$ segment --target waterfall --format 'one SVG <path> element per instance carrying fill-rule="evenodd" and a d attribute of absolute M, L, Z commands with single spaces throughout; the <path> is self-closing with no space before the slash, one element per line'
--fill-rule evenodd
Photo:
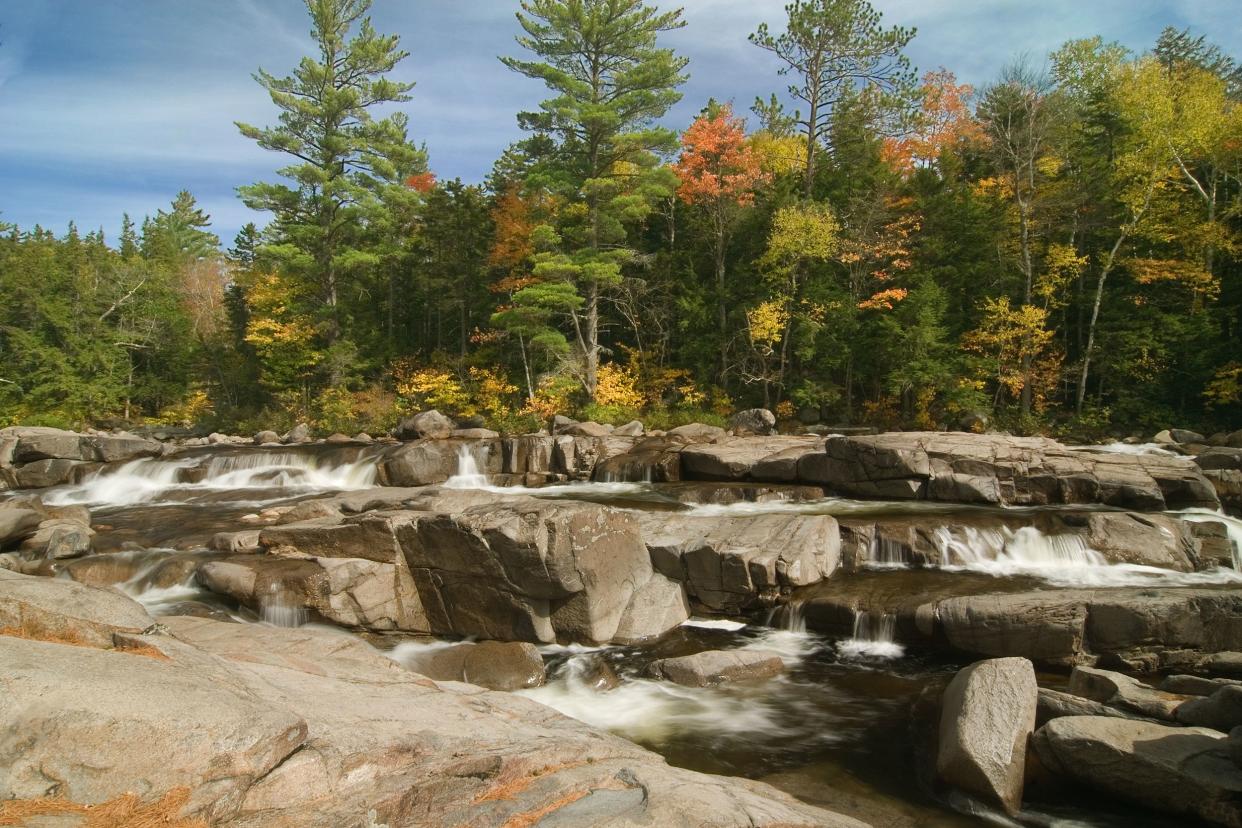
<path fill-rule="evenodd" d="M 804 612 L 805 608 L 805 602 L 796 600 L 783 605 L 773 607 L 769 610 L 765 619 L 765 626 L 783 630 L 787 632 L 800 633 L 806 633 L 807 629 Z"/>
<path fill-rule="evenodd" d="M 458 489 L 489 489 L 488 477 L 480 471 L 478 462 L 469 444 L 462 444 L 458 451 L 456 473 L 445 482 L 445 488 Z M 482 450 L 488 451 L 485 445 Z"/>
<path fill-rule="evenodd" d="M 865 563 L 866 568 L 887 569 L 908 568 L 911 564 L 910 550 L 907 546 L 891 538 L 880 536 L 877 532 L 872 535 L 868 550 L 868 557 Z"/>
<path fill-rule="evenodd" d="M 896 616 L 889 613 L 881 613 L 876 616 L 865 610 L 855 611 L 852 637 L 837 643 L 837 651 L 842 658 L 868 658 L 887 659 L 898 658 L 904 655 L 904 646 L 895 642 Z"/>
<path fill-rule="evenodd" d="M 1184 510 L 1178 513 L 1179 517 L 1191 522 L 1219 522 L 1225 526 L 1227 536 L 1231 545 L 1231 553 L 1233 568 L 1242 572 L 1242 519 L 1225 514 L 1223 510 L 1215 511 L 1198 508 Z"/>
<path fill-rule="evenodd" d="M 1070 533 L 1048 535 L 1033 526 L 1026 526 L 1016 530 L 968 527 L 952 530 L 947 527 L 939 527 L 932 534 L 946 568 L 957 567 L 996 574 L 1013 574 L 1063 568 L 1108 567 L 1108 561 L 1099 553 L 1088 546 L 1084 536 Z"/>
<path fill-rule="evenodd" d="M 294 600 L 294 596 L 287 590 L 274 583 L 270 587 L 269 595 L 260 600 L 260 614 L 262 621 L 274 626 L 291 628 L 302 626 L 309 620 L 309 611 Z"/>
<path fill-rule="evenodd" d="M 265 489 L 296 489 L 302 491 L 334 491 L 369 488 L 376 485 L 377 467 L 373 454 L 365 451 L 350 459 L 344 459 L 341 452 L 324 453 L 313 451 L 252 449 L 205 455 L 198 453 L 183 457 L 144 458 L 102 467 L 89 475 L 79 483 L 47 491 L 43 500 L 50 505 L 86 504 L 108 506 L 130 505 L 155 501 L 174 491 L 185 493 Z"/>

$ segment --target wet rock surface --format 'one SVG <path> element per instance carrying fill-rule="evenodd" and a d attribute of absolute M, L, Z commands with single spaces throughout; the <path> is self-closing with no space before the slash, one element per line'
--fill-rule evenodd
<path fill-rule="evenodd" d="M 97 657 L 143 659 L 138 678 L 156 680 L 148 662 L 220 676 L 220 709 L 244 712 L 255 694 L 307 726 L 291 751 L 267 765 L 284 719 L 254 718 L 253 743 L 194 741 L 182 767 L 136 767 L 135 784 L 196 786 L 192 807 L 218 825 L 347 824 L 368 801 L 392 824 L 508 824 L 575 796 L 546 814 L 605 824 L 845 824 L 737 777 L 776 778 L 794 794 L 896 825 L 949 819 L 939 804 L 961 794 L 1011 814 L 1023 798 L 1016 731 L 1087 718 L 1223 735 L 1238 724 L 1242 651 L 1242 577 L 1232 570 L 1240 525 L 1214 509 L 1211 475 L 1236 472 L 1228 452 L 1170 443 L 1173 453 L 1121 453 L 1004 436 L 918 433 L 818 437 L 768 434 L 758 420 L 726 430 L 697 424 L 647 435 L 640 424 L 557 423 L 553 434 L 505 436 L 479 428 L 428 428 L 414 441 L 329 439 L 285 445 L 218 435 L 172 446 L 129 436 L 45 432 L 0 435 L 0 471 L 6 483 L 57 481 L 43 493 L 6 495 L 0 518 L 0 639 L 89 650 Z M 642 750 L 581 724 L 567 747 L 552 745 L 564 720 L 530 701 L 482 691 L 480 685 L 528 696 L 661 751 L 676 763 L 733 774 L 717 784 L 597 750 Z M 1042 757 L 1031 773 L 1090 785 L 1102 798 L 1070 806 L 1085 817 L 1123 807 L 1106 771 L 1071 771 Z M 935 775 L 937 740 L 946 758 L 938 787 L 885 787 L 893 772 Z M 165 750 L 176 736 L 120 705 L 113 711 Z M 826 755 L 850 770 L 811 782 L 808 758 Z M 49 742 L 38 767 L 59 774 L 56 755 L 79 761 L 65 741 Z M 907 729 L 922 716 L 940 736 L 924 754 Z M 1226 737 L 1221 748 L 1185 754 L 1196 765 L 1240 753 Z M 1141 765 L 1150 758 L 1111 731 L 1097 736 Z M 1183 815 L 1190 804 L 1169 794 L 1152 807 Z M 951 674 L 962 667 L 962 683 L 936 707 Z M 847 795 L 855 771 L 866 779 L 861 800 Z M 107 668 L 97 685 L 121 687 L 122 675 Z M 93 777 L 82 790 L 105 796 L 110 784 Z M 1231 824 L 1227 807 L 1197 816 Z M 1038 784 L 1033 805 L 1061 796 Z M 591 770 L 560 766 L 581 753 Z M 1035 688 L 1027 658 L 1046 671 Z M 431 759 L 416 769 L 403 750 Z M 972 683 L 1009 690 L 972 694 Z M 825 778 L 840 789 L 818 798 Z M 49 670 L 77 666 L 57 656 Z"/>

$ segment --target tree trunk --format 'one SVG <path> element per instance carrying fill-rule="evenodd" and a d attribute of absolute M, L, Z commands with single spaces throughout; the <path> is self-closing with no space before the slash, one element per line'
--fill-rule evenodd
<path fill-rule="evenodd" d="M 586 309 L 586 320 L 585 387 L 588 395 L 593 401 L 598 386 L 599 348 L 599 287 L 597 283 L 591 282 L 588 287 Z"/>

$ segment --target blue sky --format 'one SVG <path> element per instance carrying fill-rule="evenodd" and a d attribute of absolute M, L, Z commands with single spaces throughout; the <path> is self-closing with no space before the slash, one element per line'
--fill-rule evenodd
<path fill-rule="evenodd" d="M 282 76 L 313 49 L 301 0 L 6 0 L 0 3 L 0 220 L 62 230 L 71 218 L 86 230 L 101 226 L 112 240 L 125 210 L 137 219 L 166 205 L 180 188 L 189 188 L 213 217 L 216 230 L 227 243 L 244 221 L 265 219 L 247 210 L 234 195 L 236 186 L 272 176 L 282 159 L 258 149 L 236 132 L 235 119 L 262 125 L 275 120 L 274 108 L 250 75 L 258 66 Z M 480 181 L 502 149 L 519 135 L 513 113 L 534 106 L 543 97 L 541 84 L 506 70 L 495 56 L 516 53 L 516 0 L 375 0 L 372 16 L 379 31 L 398 33 L 410 54 L 396 74 L 417 84 L 407 110 L 416 139 L 427 142 L 433 170 L 441 177 Z M 1192 28 L 1242 58 L 1242 17 L 1236 0 L 875 0 L 887 23 L 918 27 L 908 53 L 920 71 L 944 65 L 968 83 L 985 85 L 1005 62 L 1024 53 L 1038 60 L 1067 39 L 1100 34 L 1138 50 L 1149 48 L 1164 25 Z M 770 56 L 747 43 L 746 36 L 764 19 L 776 29 L 783 19 L 784 0 L 682 0 L 688 27 L 668 35 L 664 42 L 691 59 L 684 100 L 669 115 L 668 124 L 683 127 L 709 97 L 734 101 L 743 112 L 757 96 L 784 89 Z"/>

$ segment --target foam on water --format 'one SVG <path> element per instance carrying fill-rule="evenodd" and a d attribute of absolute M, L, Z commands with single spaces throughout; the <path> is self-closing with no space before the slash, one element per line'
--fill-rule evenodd
<path fill-rule="evenodd" d="M 763 733 L 770 736 L 783 730 L 774 709 L 750 688 L 745 692 L 728 692 L 721 688 L 694 688 L 642 678 L 626 678 L 619 687 L 603 692 L 593 689 L 583 679 L 589 656 L 579 655 L 570 658 L 549 683 L 539 688 L 517 691 L 522 695 L 553 708 L 573 718 L 635 740 L 659 742 L 679 733 L 730 734 Z"/>
<path fill-rule="evenodd" d="M 770 610 L 765 621 L 766 627 L 757 636 L 746 643 L 739 649 L 776 652 L 789 667 L 801 662 L 819 648 L 819 638 L 808 632 L 804 614 L 804 601 L 792 601 L 784 605 L 775 607 Z"/>
<path fill-rule="evenodd" d="M 1158 455 L 1179 456 L 1176 452 L 1170 450 L 1162 444 L 1154 443 L 1131 444 L 1120 442 L 1107 443 L 1109 444 L 1069 446 L 1067 447 L 1075 450 L 1134 455 L 1154 454 Z"/>
<path fill-rule="evenodd" d="M 933 533 L 944 561 L 941 568 L 948 571 L 970 571 L 996 576 L 1032 576 L 1055 586 L 1072 587 L 1188 586 L 1242 583 L 1242 573 L 1221 568 L 1189 573 L 1138 564 L 1111 563 L 1099 552 L 1089 547 L 1084 536 L 1070 533 L 1048 535 L 1029 525 L 1016 530 L 940 527 Z"/>
<path fill-rule="evenodd" d="M 308 452 L 255 450 L 207 457 L 144 458 L 101 468 L 79 483 L 47 491 L 43 500 L 50 505 L 88 504 L 98 506 L 122 506 L 152 502 L 174 493 L 250 490 L 338 491 L 369 488 L 376 485 L 377 467 L 375 460 L 365 454 L 354 460 L 342 462 Z M 183 482 L 192 469 L 200 479 L 195 482 Z"/>
<path fill-rule="evenodd" d="M 839 656 L 848 659 L 893 659 L 902 657 L 905 651 L 903 645 L 895 642 L 896 616 L 886 613 L 874 617 L 869 611 L 856 611 L 852 637 L 836 643 Z"/>
<path fill-rule="evenodd" d="M 446 489 L 477 490 L 512 495 L 527 495 L 539 497 L 551 497 L 570 496 L 575 494 L 612 495 L 632 494 L 646 491 L 651 487 L 648 483 L 613 481 L 584 481 L 535 487 L 517 486 L 501 486 L 491 483 L 487 475 L 481 472 L 478 459 L 470 446 L 464 444 L 459 448 L 455 473 L 443 484 Z M 486 453 L 488 447 L 484 446 L 480 449 Z"/>
<path fill-rule="evenodd" d="M 736 631 L 744 628 L 748 625 L 744 622 L 722 619 L 712 619 L 690 618 L 680 624 L 683 626 L 732 631 Z"/>

